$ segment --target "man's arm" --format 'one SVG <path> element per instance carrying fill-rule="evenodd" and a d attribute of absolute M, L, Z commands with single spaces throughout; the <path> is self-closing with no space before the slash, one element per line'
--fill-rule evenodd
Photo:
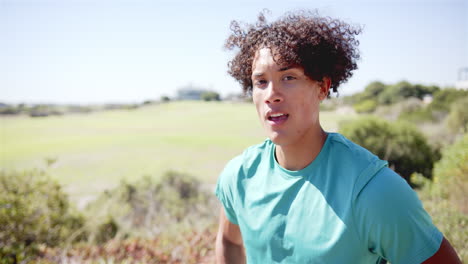
<path fill-rule="evenodd" d="M 460 264 L 462 263 L 453 247 L 451 245 L 448 240 L 447 241 L 444 237 L 440 247 L 438 251 L 432 256 L 430 258 L 423 262 L 423 264 L 440 264 L 444 263 L 451 264 Z"/>
<path fill-rule="evenodd" d="M 239 226 L 232 223 L 228 220 L 224 212 L 224 208 L 221 208 L 218 231 L 216 241 L 216 261 L 218 264 L 241 263 L 246 263 L 245 251 L 244 250 L 242 238 Z"/>

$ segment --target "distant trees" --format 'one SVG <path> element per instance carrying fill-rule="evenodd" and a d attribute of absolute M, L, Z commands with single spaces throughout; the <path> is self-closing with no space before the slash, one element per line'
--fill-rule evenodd
<path fill-rule="evenodd" d="M 443 89 L 433 94 L 433 100 L 430 107 L 434 110 L 437 111 L 449 112 L 452 104 L 453 103 L 463 98 L 468 96 L 468 90 L 460 90 L 452 88 L 446 88 L 448 89 Z"/>
<path fill-rule="evenodd" d="M 393 104 L 408 98 L 417 98 L 423 100 L 424 96 L 431 95 L 441 89 L 436 86 L 426 86 L 418 84 L 414 85 L 406 81 L 402 81 L 392 85 L 385 86 L 384 90 L 380 93 L 377 96 L 378 103 L 383 104 Z"/>
<path fill-rule="evenodd" d="M 203 93 L 202 92 L 201 99 L 204 101 L 220 101 L 220 95 L 216 92 L 211 91 L 207 91 Z"/>
<path fill-rule="evenodd" d="M 94 109 L 88 106 L 74 105 L 66 105 L 44 104 L 30 104 L 28 105 L 20 103 L 15 105 L 13 104 L 9 105 L 5 104 L 0 104 L 0 115 L 19 115 L 23 114 L 32 117 L 36 117 L 59 116 L 64 114 L 73 113 L 88 113 L 97 109 Z"/>
<path fill-rule="evenodd" d="M 172 100 L 167 96 L 161 96 L 160 99 L 161 102 L 168 102 Z"/>
<path fill-rule="evenodd" d="M 446 88 L 448 89 L 437 90 L 433 95 L 432 102 L 426 106 L 407 110 L 400 113 L 400 119 L 407 120 L 411 122 L 441 121 L 450 116 L 449 126 L 453 132 L 458 132 L 455 130 L 463 129 L 463 125 L 467 122 L 462 120 L 467 118 L 467 110 L 466 104 L 468 96 L 468 91 L 464 90 L 459 90 L 452 88 Z"/>
<path fill-rule="evenodd" d="M 112 103 L 99 105 L 99 104 L 94 105 L 50 104 L 18 104 L 14 105 L 0 104 L 0 115 L 27 115 L 34 118 L 40 117 L 59 116 L 67 114 L 85 114 L 90 113 L 95 111 L 110 110 L 133 110 L 138 108 L 142 105 L 149 105 L 154 101 L 146 100 L 141 105 L 137 104 L 124 104 Z"/>
<path fill-rule="evenodd" d="M 184 91 L 179 91 L 178 94 L 177 98 L 180 100 L 194 100 L 213 101 L 221 101 L 220 96 L 217 92 L 205 90 L 182 90 Z"/>
<path fill-rule="evenodd" d="M 445 120 L 445 123 L 451 133 L 463 133 L 467 131 L 468 115 L 468 91 L 451 88 L 440 89 L 438 86 L 428 86 L 417 84 L 412 84 L 406 81 L 402 81 L 392 85 L 387 85 L 381 82 L 375 81 L 366 86 L 362 92 L 346 97 L 345 102 L 352 105 L 356 112 L 361 113 L 375 113 L 380 116 L 383 116 L 390 120 L 400 120 L 418 124 L 425 123 L 440 123 Z"/>
<path fill-rule="evenodd" d="M 207 89 L 193 86 L 192 85 L 188 85 L 188 86 L 181 88 L 177 91 L 177 99 L 180 100 L 193 100 L 214 101 L 220 101 L 221 99 L 220 94 L 212 90 Z"/>
<path fill-rule="evenodd" d="M 355 94 L 347 98 L 347 101 L 352 104 L 357 112 L 369 113 L 374 111 L 378 105 L 391 105 L 409 98 L 417 98 L 421 100 L 426 96 L 431 95 L 440 90 L 440 88 L 436 86 L 426 86 L 418 84 L 414 85 L 406 81 L 402 81 L 392 85 L 387 85 L 379 81 L 375 81 L 366 86 L 363 92 Z"/>
<path fill-rule="evenodd" d="M 57 115 L 55 116 L 63 115 L 63 111 L 60 111 L 57 107 L 50 105 L 35 105 L 29 109 L 29 116 L 32 117 L 44 117 L 48 116 Z"/>

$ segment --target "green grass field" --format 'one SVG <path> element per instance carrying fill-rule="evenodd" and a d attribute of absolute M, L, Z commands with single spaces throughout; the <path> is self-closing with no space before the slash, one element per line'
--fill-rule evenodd
<path fill-rule="evenodd" d="M 173 102 L 171 103 L 144 107 L 134 110 L 119 110 L 41 118 L 19 117 L 4 117 L 0 118 L 2 147 L 1 154 L 1 168 L 18 170 L 32 168 L 46 168 L 50 175 L 58 180 L 72 196 L 92 195 L 102 190 L 117 185 L 122 178 L 131 181 L 146 175 L 158 177 L 168 170 L 173 170 L 188 173 L 207 183 L 214 183 L 219 173 L 227 161 L 243 151 L 247 146 L 261 142 L 266 138 L 259 122 L 253 105 L 247 103 L 207 102 Z M 323 111 L 321 118 L 325 130 L 336 130 L 338 122 L 348 116 Z M 46 159 L 56 159 L 55 163 L 47 169 Z"/>

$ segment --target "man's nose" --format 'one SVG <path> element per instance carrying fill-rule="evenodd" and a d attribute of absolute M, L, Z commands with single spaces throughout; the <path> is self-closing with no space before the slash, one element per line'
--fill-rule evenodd
<path fill-rule="evenodd" d="M 279 85 L 275 83 L 272 81 L 271 80 L 268 84 L 266 98 L 265 97 L 265 102 L 268 104 L 274 103 L 278 103 L 283 101 L 283 96 L 280 89 Z"/>

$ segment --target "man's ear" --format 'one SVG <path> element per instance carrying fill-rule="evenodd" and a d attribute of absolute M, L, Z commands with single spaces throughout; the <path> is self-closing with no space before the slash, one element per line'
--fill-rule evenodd
<path fill-rule="evenodd" d="M 321 82 L 320 83 L 320 91 L 319 98 L 321 101 L 327 98 L 328 97 L 331 84 L 331 79 L 328 77 L 323 77 Z"/>

